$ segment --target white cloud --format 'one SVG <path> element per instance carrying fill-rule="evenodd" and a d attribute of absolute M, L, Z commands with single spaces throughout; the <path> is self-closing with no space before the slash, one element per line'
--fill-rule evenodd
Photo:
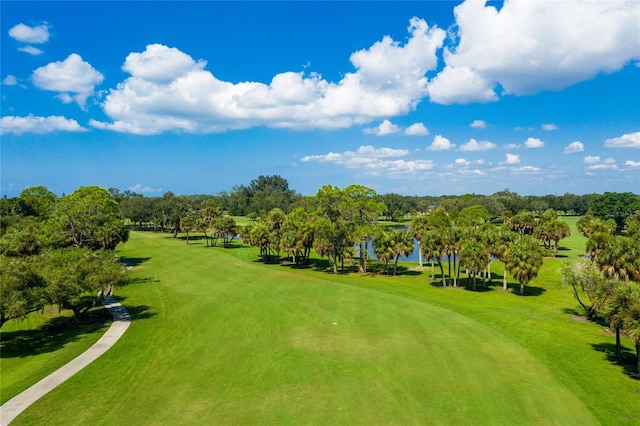
<path fill-rule="evenodd" d="M 95 85 L 100 84 L 104 78 L 102 74 L 96 70 L 88 63 L 82 60 L 81 56 L 75 53 L 70 55 L 63 62 L 53 62 L 37 69 L 33 72 L 32 79 L 34 85 L 40 89 L 59 92 L 59 97 L 63 103 L 69 103 L 75 100 L 83 109 L 87 98 L 93 94 Z"/>
<path fill-rule="evenodd" d="M 539 167 L 529 166 L 521 166 L 523 167 L 513 168 L 512 171 L 519 174 L 534 174 L 539 173 L 540 169 Z"/>
<path fill-rule="evenodd" d="M 616 160 L 610 157 L 609 157 L 602 162 L 605 164 L 615 164 L 616 162 Z"/>
<path fill-rule="evenodd" d="M 487 127 L 487 125 L 485 121 L 481 120 L 474 120 L 470 125 L 470 127 L 474 128 L 478 128 L 483 129 Z"/>
<path fill-rule="evenodd" d="M 574 141 L 564 148 L 563 153 L 565 154 L 572 153 L 576 153 L 583 152 L 584 150 L 584 145 L 582 142 L 578 141 Z"/>
<path fill-rule="evenodd" d="M 433 168 L 434 164 L 433 160 L 416 160 L 390 159 L 388 158 L 407 156 L 408 150 L 399 150 L 388 148 L 375 148 L 372 146 L 362 146 L 356 151 L 346 151 L 342 153 L 335 153 L 331 152 L 323 155 L 312 155 L 306 156 L 301 159 L 302 162 L 317 162 L 332 163 L 343 166 L 350 169 L 357 169 L 363 171 L 369 175 L 379 175 L 384 174 L 392 176 L 399 175 L 404 175 L 416 172 L 429 170 Z"/>
<path fill-rule="evenodd" d="M 444 151 L 454 149 L 456 144 L 452 144 L 449 139 L 441 135 L 436 135 L 434 138 L 432 144 L 426 149 L 433 151 Z"/>
<path fill-rule="evenodd" d="M 170 82 L 190 72 L 196 72 L 202 70 L 206 65 L 206 61 L 200 60 L 196 62 L 188 55 L 175 48 L 170 48 L 160 44 L 152 44 L 147 46 L 145 51 L 141 53 L 133 52 L 128 55 L 122 68 L 132 76 L 151 82 Z"/>
<path fill-rule="evenodd" d="M 520 163 L 520 156 L 517 154 L 513 154 L 507 153 L 506 156 L 506 164 L 511 164 L 511 165 Z"/>
<path fill-rule="evenodd" d="M 495 149 L 497 145 L 489 141 L 478 141 L 472 138 L 465 144 L 461 145 L 460 150 L 463 151 L 482 151 Z"/>
<path fill-rule="evenodd" d="M 600 161 L 600 157 L 598 156 L 587 156 L 584 158 L 584 162 L 587 164 L 592 164 L 599 163 Z"/>
<path fill-rule="evenodd" d="M 408 28 L 409 35 L 403 44 L 387 36 L 370 47 L 353 53 L 349 58 L 356 71 L 345 74 L 339 82 L 329 82 L 316 73 L 283 72 L 274 76 L 269 84 L 258 82 L 245 82 L 233 83 L 220 80 L 205 68 L 205 60 L 196 61 L 177 49 L 157 44 L 147 46 L 144 52 L 128 54 L 122 69 L 132 75 L 108 92 L 102 107 L 112 122 L 90 121 L 93 127 L 142 134 L 155 134 L 167 131 L 183 131 L 193 133 L 221 132 L 258 126 L 295 129 L 338 129 L 405 114 L 414 109 L 427 92 L 426 73 L 437 67 L 437 50 L 442 46 L 446 33 L 437 27 L 430 28 L 425 21 L 413 17 Z"/>
<path fill-rule="evenodd" d="M 537 138 L 534 138 L 530 137 L 524 142 L 524 146 L 527 148 L 534 149 L 541 148 L 545 145 L 543 141 Z"/>
<path fill-rule="evenodd" d="M 453 67 L 448 65 L 428 83 L 428 91 L 430 100 L 436 103 L 447 105 L 457 103 L 465 104 L 478 102 L 483 103 L 497 101 L 498 97 L 494 92 L 493 85 L 487 81 L 468 67 Z"/>
<path fill-rule="evenodd" d="M 606 140 L 604 146 L 610 148 L 640 148 L 640 132 L 634 132 L 636 133 L 624 134 L 619 137 L 611 138 Z"/>
<path fill-rule="evenodd" d="M 559 2 L 505 1 L 499 11 L 484 1 L 468 0 L 455 7 L 454 43 L 443 51 L 446 67 L 429 83 L 429 94 L 432 101 L 445 104 L 454 103 L 486 102 L 498 99 L 496 89 L 501 88 L 504 94 L 528 95 L 547 90 L 560 90 L 603 73 L 618 71 L 627 63 L 640 59 L 638 24 L 640 17 L 640 3 L 633 1 L 565 1 Z"/>
<path fill-rule="evenodd" d="M 7 75 L 2 81 L 2 84 L 8 86 L 15 86 L 19 83 L 18 82 L 15 76 L 11 75 Z"/>
<path fill-rule="evenodd" d="M 25 117 L 11 116 L 4 116 L 0 118 L 0 134 L 6 134 L 13 133 L 17 135 L 25 133 L 36 133 L 40 134 L 49 133 L 57 131 L 65 131 L 78 132 L 87 130 L 79 125 L 76 120 L 70 119 L 60 116 L 55 116 L 43 117 L 30 115 Z"/>
<path fill-rule="evenodd" d="M 407 135 L 414 136 L 418 136 L 427 135 L 429 134 L 429 130 L 427 129 L 423 123 L 414 123 L 406 129 L 404 133 Z"/>
<path fill-rule="evenodd" d="M 552 123 L 547 123 L 549 124 L 544 124 L 540 127 L 542 127 L 542 130 L 549 131 L 553 131 L 558 129 L 558 126 Z"/>
<path fill-rule="evenodd" d="M 22 47 L 17 48 L 19 51 L 27 53 L 33 55 L 33 56 L 37 56 L 43 53 L 44 53 L 44 51 L 40 49 L 30 45 Z"/>
<path fill-rule="evenodd" d="M 130 191 L 134 192 L 138 194 L 153 193 L 160 193 L 162 190 L 162 188 L 153 188 L 148 186 L 144 186 L 139 183 L 137 183 L 133 186 L 126 188 Z"/>
<path fill-rule="evenodd" d="M 11 28 L 8 32 L 11 37 L 20 42 L 27 43 L 41 44 L 47 42 L 50 36 L 48 25 L 45 23 L 38 26 L 31 27 L 22 23 L 20 23 Z"/>
<path fill-rule="evenodd" d="M 396 133 L 400 133 L 400 128 L 396 125 L 392 123 L 388 120 L 384 120 L 379 126 L 371 128 L 366 128 L 362 131 L 366 134 L 373 134 L 377 136 L 385 136 Z"/>
<path fill-rule="evenodd" d="M 636 161 L 628 160 L 625 163 L 625 165 L 633 168 L 640 168 L 640 161 Z"/>
<path fill-rule="evenodd" d="M 501 146 L 505 149 L 519 149 L 521 146 L 519 144 L 513 143 L 508 143 Z"/>
<path fill-rule="evenodd" d="M 458 158 L 454 161 L 455 165 L 461 166 L 467 168 L 470 166 L 475 164 L 480 165 L 484 164 L 484 160 L 483 159 L 471 160 L 467 160 L 464 158 Z"/>
<path fill-rule="evenodd" d="M 609 164 L 602 163 L 598 164 L 595 164 L 588 166 L 589 171 L 590 170 L 617 170 L 618 168 L 617 164 Z"/>

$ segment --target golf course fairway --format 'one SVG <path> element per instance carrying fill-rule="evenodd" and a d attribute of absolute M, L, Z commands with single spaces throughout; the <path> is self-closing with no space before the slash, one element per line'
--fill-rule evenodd
<path fill-rule="evenodd" d="M 440 289 L 429 285 L 428 271 L 397 277 L 346 274 L 337 277 L 322 271 L 259 263 L 252 248 L 207 248 L 201 240 L 188 244 L 164 234 L 132 232 L 130 241 L 116 250 L 133 264 L 130 284 L 114 293 L 134 319 L 127 333 L 103 356 L 30 407 L 13 424 L 102 424 L 457 424 L 549 425 L 632 424 L 639 419 L 640 384 L 622 373 L 589 346 L 575 356 L 603 371 L 584 371 L 585 376 L 612 374 L 600 382 L 615 385 L 616 399 L 618 406 L 595 405 L 600 398 L 589 386 L 597 386 L 599 378 L 580 383 L 574 370 L 560 371 L 563 361 L 549 361 L 566 355 L 545 350 L 541 341 L 529 343 L 526 332 L 517 338 L 512 323 L 524 328 L 529 318 L 503 318 L 516 312 L 545 319 L 544 296 L 550 299 L 553 322 L 563 317 L 569 333 L 597 332 L 599 326 L 572 322 L 554 306 L 560 299 L 571 302 L 569 289 L 550 289 L 543 297 L 523 297 L 505 292 L 471 292 L 460 289 Z M 550 347 L 561 344 L 564 338 L 552 329 L 545 331 Z M 541 305 L 539 310 L 524 310 L 531 304 Z M 481 312 L 484 303 L 488 312 L 467 315 L 463 312 Z M 611 340 L 601 332 L 595 339 Z"/>

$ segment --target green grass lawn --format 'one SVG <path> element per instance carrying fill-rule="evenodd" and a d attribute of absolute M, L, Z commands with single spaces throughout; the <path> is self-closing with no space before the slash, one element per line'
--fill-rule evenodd
<path fill-rule="evenodd" d="M 14 424 L 41 424 L 55 419 L 56 424 L 502 424 L 638 424 L 640 420 L 640 383 L 625 374 L 625 366 L 609 362 L 614 340 L 601 324 L 586 322 L 574 315 L 577 307 L 570 290 L 561 286 L 558 271 L 563 261 L 579 256 L 584 248 L 572 224 L 573 238 L 562 241 L 558 259 L 548 259 L 524 297 L 501 290 L 501 263 L 495 262 L 492 268 L 497 283 L 482 292 L 440 287 L 429 281 L 428 267 L 422 273 L 406 263 L 399 277 L 350 273 L 334 276 L 319 266 L 308 270 L 257 262 L 255 248 L 206 248 L 203 241 L 183 242 L 160 234 L 132 232 L 130 241 L 118 250 L 134 264 L 131 284 L 115 293 L 133 316 L 133 323 L 121 340 L 105 355 L 29 408 Z M 2 392 L 7 362 L 28 358 L 6 358 L 2 350 Z M 624 339 L 626 356 L 632 357 L 631 343 Z M 515 290 L 517 283 L 511 278 L 508 285 Z"/>

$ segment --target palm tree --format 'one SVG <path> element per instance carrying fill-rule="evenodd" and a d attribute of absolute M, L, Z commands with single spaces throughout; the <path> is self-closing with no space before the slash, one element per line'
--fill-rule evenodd
<path fill-rule="evenodd" d="M 537 276 L 537 274 L 543 262 L 543 255 L 537 240 L 530 236 L 526 235 L 522 235 L 509 247 L 506 259 L 506 267 L 511 274 L 517 279 L 520 284 L 520 294 L 524 295 L 524 286 Z"/>
<path fill-rule="evenodd" d="M 600 268 L 603 275 L 608 278 L 617 279 L 627 281 L 640 278 L 640 243 L 635 239 L 622 236 L 612 236 L 604 240 L 604 245 L 598 248 L 599 250 L 595 260 Z"/>
<path fill-rule="evenodd" d="M 413 235 L 409 232 L 404 230 L 392 230 L 390 234 L 392 243 L 390 248 L 393 252 L 395 256 L 395 260 L 393 272 L 393 276 L 395 276 L 398 263 L 399 259 L 402 255 L 407 256 L 411 255 L 414 250 L 414 239 Z"/>
<path fill-rule="evenodd" d="M 428 228 L 428 216 L 416 214 L 412 219 L 409 226 L 409 230 L 415 239 L 418 240 L 419 258 L 419 266 L 421 270 L 423 267 L 423 250 L 421 242 L 424 234 Z"/>
<path fill-rule="evenodd" d="M 489 253 L 482 242 L 476 239 L 469 239 L 462 244 L 460 250 L 460 265 L 471 272 L 473 275 L 473 290 L 476 290 L 476 275 L 486 267 L 490 260 L 490 256 Z"/>
<path fill-rule="evenodd" d="M 608 296 L 604 302 L 601 310 L 604 317 L 609 323 L 611 328 L 615 331 L 616 339 L 616 360 L 620 362 L 620 351 L 621 347 L 620 338 L 620 331 L 625 325 L 629 326 L 632 335 L 637 334 L 634 325 L 640 321 L 640 291 L 638 291 L 639 286 L 636 284 L 625 283 L 618 281 L 610 281 L 608 287 Z"/>
<path fill-rule="evenodd" d="M 506 292 L 507 288 L 507 270 L 506 261 L 509 247 L 518 235 L 508 229 L 506 226 L 501 226 L 497 231 L 497 237 L 495 242 L 491 248 L 491 254 L 499 259 L 504 264 L 503 277 L 503 288 Z"/>
<path fill-rule="evenodd" d="M 427 230 L 423 235 L 421 241 L 421 245 L 423 248 L 424 253 L 423 254 L 425 258 L 431 260 L 431 280 L 434 280 L 434 260 L 438 263 L 441 271 L 441 275 L 443 282 L 443 286 L 446 287 L 446 283 L 443 269 L 441 259 L 444 254 L 444 248 L 440 233 L 435 230 Z"/>

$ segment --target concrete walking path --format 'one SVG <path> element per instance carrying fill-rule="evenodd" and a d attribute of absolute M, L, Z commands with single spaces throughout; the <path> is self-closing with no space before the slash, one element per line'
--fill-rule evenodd
<path fill-rule="evenodd" d="M 105 334 L 93 345 L 89 349 L 60 368 L 21 393 L 4 403 L 0 408 L 0 426 L 6 426 L 23 411 L 40 398 L 98 358 L 114 345 L 129 327 L 131 319 L 126 309 L 111 296 L 104 301 L 106 307 L 111 313 L 114 319 L 112 324 Z"/>

